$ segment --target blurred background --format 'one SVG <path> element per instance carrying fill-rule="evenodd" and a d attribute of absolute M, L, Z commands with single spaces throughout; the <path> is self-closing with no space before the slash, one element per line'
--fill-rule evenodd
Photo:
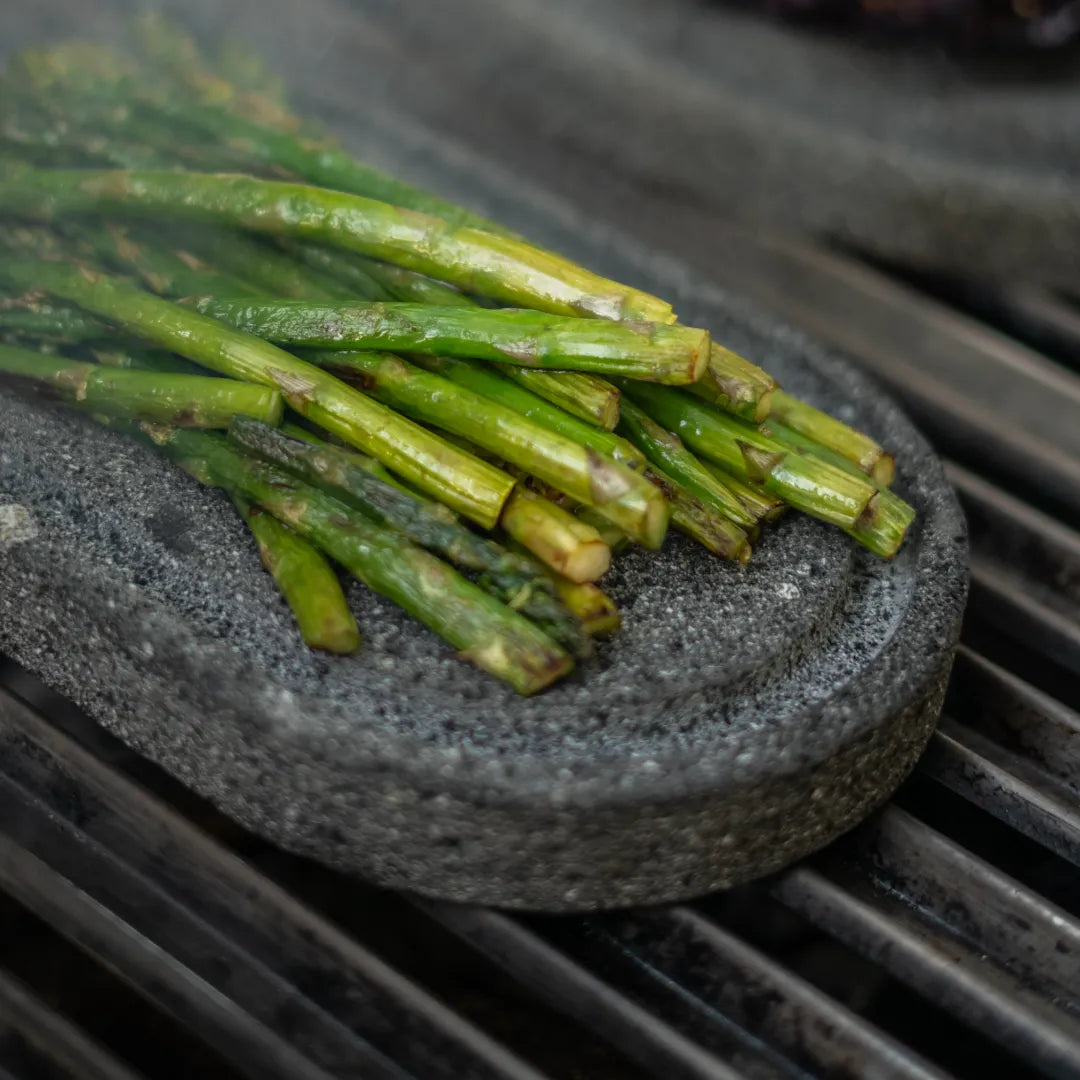
<path fill-rule="evenodd" d="M 0 657 L 0 806 L 0 1077 L 133 1077 L 646 1078 L 1080 1077 L 1080 433 L 1080 5 L 1074 0 L 781 0 L 773 5 L 702 0 L 466 0 L 426 5 L 377 0 L 190 0 L 164 8 L 211 49 L 230 38 L 267 59 L 291 101 L 363 158 L 515 227 L 542 214 L 570 252 L 578 235 L 720 292 L 741 317 L 834 351 L 864 369 L 900 400 L 945 457 L 971 526 L 973 586 L 964 639 L 942 726 L 915 776 L 883 813 L 810 863 L 765 882 L 677 908 L 594 918 L 538 919 L 451 908 L 379 892 L 282 853 L 231 825 Z M 131 5 L 47 0 L 0 8 L 2 50 L 74 34 L 120 36 Z"/>

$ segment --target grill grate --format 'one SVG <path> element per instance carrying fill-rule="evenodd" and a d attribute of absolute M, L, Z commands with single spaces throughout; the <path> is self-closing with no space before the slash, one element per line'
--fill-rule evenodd
<path fill-rule="evenodd" d="M 0 667 L 0 887 L 13 911 L 32 912 L 43 949 L 51 937 L 95 968 L 102 1016 L 56 991 L 65 974 L 38 963 L 0 961 L 0 1061 L 11 1076 L 125 1077 L 160 1074 L 136 1036 L 162 1023 L 159 1046 L 173 1047 L 175 1075 L 290 1077 L 486 1078 L 599 1077 L 729 1078 L 978 1076 L 1007 1066 L 1009 1076 L 1080 1077 L 1080 726 L 1073 675 L 1080 670 L 1080 534 L 976 472 L 968 456 L 950 469 L 973 526 L 973 587 L 970 614 L 942 725 L 913 780 L 890 807 L 817 858 L 770 881 L 684 907 L 586 919 L 528 919 L 383 895 L 272 849 L 232 826 L 12 664 Z M 115 1023 L 108 1010 L 135 1000 L 131 1024 Z M 881 273 L 852 261 L 844 276 Z M 966 407 L 954 388 L 941 405 Z"/>

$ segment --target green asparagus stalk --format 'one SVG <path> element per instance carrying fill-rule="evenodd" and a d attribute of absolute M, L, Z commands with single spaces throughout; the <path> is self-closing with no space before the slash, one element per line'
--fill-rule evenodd
<path fill-rule="evenodd" d="M 319 304 L 301 301 L 202 298 L 194 302 L 196 309 L 235 328 L 282 345 L 350 349 L 375 349 L 502 361 L 529 367 L 596 372 L 683 386 L 699 377 L 708 356 L 708 332 L 679 326 L 647 325 L 554 316 L 531 311 L 474 309 L 395 303 Z"/>
<path fill-rule="evenodd" d="M 890 559 L 895 556 L 915 518 L 915 510 L 889 489 L 883 487 L 875 495 L 867 509 L 853 528 L 845 530 L 855 539 L 881 557 Z M 812 439 L 770 419 L 761 430 L 798 452 L 817 456 L 854 476 L 861 477 L 865 474 L 858 464 L 817 443 Z M 891 474 L 891 455 L 886 455 L 889 460 L 888 470 Z M 851 431 L 853 435 L 859 436 L 858 432 Z"/>
<path fill-rule="evenodd" d="M 579 621 L 585 633 L 592 637 L 606 637 L 616 632 L 621 627 L 621 614 L 615 602 L 594 583 L 575 583 L 564 578 L 556 577 L 555 586 L 561 600 Z"/>
<path fill-rule="evenodd" d="M 786 510 L 786 506 L 782 500 L 764 490 L 761 485 L 748 481 L 739 480 L 719 466 L 701 458 L 701 464 L 728 488 L 736 497 L 746 512 L 760 526 L 781 517 Z"/>
<path fill-rule="evenodd" d="M 206 370 L 172 353 L 161 350 L 135 348 L 94 347 L 88 350 L 95 362 L 107 367 L 127 370 L 150 371 L 169 374 L 201 375 L 206 377 Z"/>
<path fill-rule="evenodd" d="M 584 653 L 584 640 L 576 621 L 557 600 L 549 581 L 533 560 L 516 555 L 439 513 L 430 504 L 383 481 L 370 467 L 376 463 L 339 448 L 295 439 L 277 429 L 245 417 L 238 417 L 230 428 L 230 437 L 241 449 L 283 468 L 307 483 L 325 489 L 362 511 L 378 523 L 395 527 L 415 543 L 443 557 L 456 566 L 480 573 L 479 585 L 540 625 L 546 632 L 580 658 Z"/>
<path fill-rule="evenodd" d="M 283 402 L 280 392 L 268 387 L 207 377 L 118 370 L 0 344 L 0 373 L 30 380 L 45 386 L 64 401 L 82 406 L 91 412 L 160 424 L 205 428 L 227 428 L 231 419 L 238 414 L 250 415 L 271 424 L 281 423 Z"/>
<path fill-rule="evenodd" d="M 886 559 L 894 558 L 916 516 L 913 508 L 889 489 L 882 489 L 877 493 L 874 513 L 868 518 L 864 517 L 848 534 L 874 553 Z"/>
<path fill-rule="evenodd" d="M 463 657 L 511 685 L 518 693 L 533 694 L 569 673 L 574 661 L 539 628 L 427 552 L 405 540 L 398 531 L 378 525 L 351 511 L 348 505 L 270 465 L 248 458 L 227 441 L 174 428 L 151 433 L 162 451 L 202 481 L 233 490 L 278 519 L 344 567 L 374 591 L 388 597 L 455 647 Z"/>
<path fill-rule="evenodd" d="M 192 37 L 151 7 L 141 9 L 133 24 L 150 69 L 144 73 L 143 84 L 162 85 L 171 97 L 193 95 L 200 102 L 219 106 L 279 130 L 287 131 L 299 128 L 299 122 L 289 113 L 280 99 L 262 91 L 242 93 L 230 82 L 223 79 L 205 64 L 197 45 Z M 107 52 L 101 76 L 114 78 L 129 71 Z"/>
<path fill-rule="evenodd" d="M 304 352 L 305 356 L 354 382 L 378 400 L 419 421 L 441 428 L 478 445 L 578 501 L 601 510 L 608 518 L 648 548 L 660 547 L 666 530 L 668 509 L 662 495 L 638 474 L 488 398 L 386 353 L 316 350 Z"/>
<path fill-rule="evenodd" d="M 220 295 L 237 296 L 251 295 L 253 290 L 239 279 L 219 272 L 187 252 L 173 251 L 156 243 L 141 242 L 131 235 L 131 230 L 114 223 L 80 222 L 63 224 L 62 232 L 85 245 L 96 262 L 104 267 L 135 276 L 154 292 L 164 296 L 179 297 L 212 291 Z"/>
<path fill-rule="evenodd" d="M 713 342 L 709 362 L 703 377 L 694 385 L 693 392 L 711 404 L 753 423 L 759 423 L 769 416 L 777 383 L 768 373 L 732 351 Z"/>
<path fill-rule="evenodd" d="M 285 255 L 273 246 L 236 229 L 186 225 L 183 229 L 163 227 L 155 222 L 155 232 L 209 264 L 246 283 L 250 290 L 269 297 L 315 300 L 351 299 L 353 295 L 348 286 L 310 265 L 304 265 Z M 240 295 L 205 287 L 191 290 L 190 295 L 214 292 L 218 295 Z"/>
<path fill-rule="evenodd" d="M 412 361 L 422 367 L 518 412 L 546 428 L 569 438 L 635 470 L 644 467 L 645 457 L 635 446 L 625 439 L 580 420 L 526 389 L 505 378 L 485 365 L 474 360 L 414 354 Z"/>
<path fill-rule="evenodd" d="M 625 401 L 621 409 L 620 431 L 647 456 L 653 467 L 696 496 L 707 506 L 745 529 L 755 529 L 757 522 L 727 485 L 705 467 L 683 444 L 681 439 L 656 423 L 631 401 Z"/>
<path fill-rule="evenodd" d="M 352 288 L 356 299 L 379 301 L 389 300 L 473 308 L 477 302 L 458 291 L 413 271 L 348 253 L 314 245 L 288 241 L 286 248 L 302 261 L 335 277 Z M 612 384 L 595 376 L 579 372 L 563 371 L 553 372 L 507 364 L 495 364 L 496 368 L 505 376 L 540 397 L 581 419 L 610 431 L 614 429 L 618 420 L 619 392 Z"/>
<path fill-rule="evenodd" d="M 869 482 L 813 457 L 800 455 L 764 435 L 756 428 L 709 406 L 689 395 L 668 387 L 648 386 L 622 379 L 620 385 L 624 393 L 656 421 L 679 436 L 697 454 L 717 463 L 740 479 L 754 481 L 798 509 L 842 528 L 853 528 L 867 509 L 875 490 Z"/>
<path fill-rule="evenodd" d="M 291 261 L 301 264 L 320 276 L 321 280 L 332 280 L 350 300 L 380 301 L 398 299 L 383 288 L 367 270 L 367 264 L 378 265 L 354 253 L 294 239 L 278 237 L 276 245 Z M 455 296 L 462 295 L 451 289 L 447 289 L 448 293 Z"/>
<path fill-rule="evenodd" d="M 610 567 L 611 553 L 597 530 L 552 502 L 519 484 L 504 509 L 501 521 L 502 528 L 530 553 L 558 574 L 575 583 L 592 582 L 601 577 Z"/>
<path fill-rule="evenodd" d="M 500 373 L 541 397 L 579 418 L 608 431 L 613 431 L 619 422 L 620 392 L 610 382 L 593 375 L 570 371 L 555 372 L 524 368 L 508 364 L 495 364 Z"/>
<path fill-rule="evenodd" d="M 75 344 L 91 341 L 103 341 L 116 336 L 117 332 L 106 324 L 77 310 L 33 299 L 21 298 L 0 299 L 0 335 L 23 338 L 44 339 L 66 344 Z"/>
<path fill-rule="evenodd" d="M 593 638 L 610 636 L 621 627 L 621 614 L 613 599 L 605 593 L 593 582 L 576 583 L 546 568 L 548 576 L 560 599 L 576 618 L 584 633 Z M 507 542 L 510 549 L 528 554 L 526 547 L 511 538 Z"/>
<path fill-rule="evenodd" d="M 352 258 L 356 267 L 364 272 L 373 283 L 378 291 L 371 299 L 388 300 L 412 303 L 430 304 L 445 307 L 459 307 L 472 308 L 478 306 L 476 301 L 444 283 L 403 267 L 353 254 Z"/>
<path fill-rule="evenodd" d="M 790 442 L 836 463 L 836 457 L 852 463 L 879 487 L 887 487 L 892 483 L 894 471 L 893 458 L 875 440 L 793 396 L 778 390 L 772 398 L 772 409 L 767 422 L 768 429 L 781 441 Z"/>
<path fill-rule="evenodd" d="M 319 551 L 286 526 L 239 494 L 233 494 L 233 502 L 256 540 L 262 562 L 290 607 L 303 640 L 309 647 L 339 655 L 348 655 L 356 652 L 361 643 L 359 628 L 346 600 L 336 573 Z"/>
<path fill-rule="evenodd" d="M 644 475 L 664 493 L 672 508 L 671 523 L 715 555 L 744 564 L 750 559 L 751 549 L 748 534 L 726 516 L 704 502 L 673 478 L 654 466 L 649 466 Z"/>
<path fill-rule="evenodd" d="M 579 521 L 596 529 L 602 541 L 614 552 L 620 551 L 630 543 L 630 539 L 625 532 L 614 525 L 601 514 L 593 508 L 579 505 L 572 509 L 574 515 Z"/>
<path fill-rule="evenodd" d="M 133 214 L 190 219 L 277 235 L 290 235 L 352 250 L 444 280 L 471 292 L 511 305 L 558 314 L 669 323 L 675 320 L 669 304 L 638 290 L 600 277 L 567 260 L 518 241 L 464 226 L 451 226 L 439 218 L 371 199 L 337 191 L 235 175 L 147 171 L 32 170 L 0 180 L 0 211 L 46 221 L 61 215 L 81 213 Z"/>
<path fill-rule="evenodd" d="M 10 260 L 0 263 L 0 277 L 23 289 L 41 289 L 113 321 L 139 336 L 224 375 L 277 388 L 291 407 L 325 429 L 376 458 L 411 483 L 487 528 L 493 527 L 514 484 L 511 478 L 400 416 L 323 371 L 263 341 L 225 327 L 217 321 L 85 268 L 54 263 Z"/>

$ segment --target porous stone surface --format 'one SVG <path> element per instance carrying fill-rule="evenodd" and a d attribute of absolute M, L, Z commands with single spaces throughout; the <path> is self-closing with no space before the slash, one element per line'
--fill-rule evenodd
<path fill-rule="evenodd" d="M 675 536 L 660 554 L 625 554 L 605 582 L 624 610 L 624 630 L 570 680 L 527 701 L 460 661 L 440 641 L 383 600 L 355 585 L 351 592 L 366 644 L 355 658 L 329 658 L 306 651 L 228 502 L 122 438 L 12 390 L 0 390 L 0 508 L 10 526 L 0 547 L 0 647 L 85 708 L 104 725 L 248 827 L 290 849 L 387 885 L 449 899 L 557 911 L 649 903 L 694 895 L 766 873 L 823 845 L 888 795 L 920 754 L 938 713 L 966 593 L 966 529 L 941 467 L 923 438 L 870 381 L 802 335 L 691 275 L 677 260 L 658 256 L 419 127 L 388 123 L 376 112 L 350 116 L 342 127 L 352 148 L 454 199 L 462 199 L 603 272 L 672 298 L 681 316 L 772 370 L 789 388 L 876 435 L 899 455 L 898 489 L 920 512 L 910 540 L 892 564 L 877 560 L 834 530 L 794 514 L 767 532 L 746 570 L 721 562 Z"/>

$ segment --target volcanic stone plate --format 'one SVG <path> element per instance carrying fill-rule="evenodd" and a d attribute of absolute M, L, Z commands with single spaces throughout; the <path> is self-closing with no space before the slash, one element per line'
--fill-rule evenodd
<path fill-rule="evenodd" d="M 628 553 L 604 582 L 624 609 L 625 629 L 569 681 L 527 701 L 452 656 L 442 643 L 383 600 L 355 585 L 351 594 L 367 636 L 361 654 L 336 660 L 305 651 L 229 504 L 132 443 L 9 389 L 0 391 L 0 650 L 27 666 L 125 740 L 249 828 L 292 850 L 386 885 L 449 899 L 557 911 L 647 903 L 690 896 L 766 873 L 825 844 L 889 795 L 919 756 L 938 714 L 966 593 L 966 539 L 962 518 L 934 453 L 893 404 L 845 363 L 747 304 L 694 278 L 677 261 L 646 251 L 418 127 L 392 125 L 375 109 L 344 125 L 349 145 L 406 176 L 477 206 L 601 271 L 670 297 L 685 321 L 709 326 L 719 339 L 767 366 L 791 389 L 872 432 L 899 454 L 898 489 L 918 507 L 919 520 L 897 560 L 882 563 L 823 525 L 793 514 L 767 533 L 745 570 L 722 562 L 674 536 L 661 554 Z"/>

